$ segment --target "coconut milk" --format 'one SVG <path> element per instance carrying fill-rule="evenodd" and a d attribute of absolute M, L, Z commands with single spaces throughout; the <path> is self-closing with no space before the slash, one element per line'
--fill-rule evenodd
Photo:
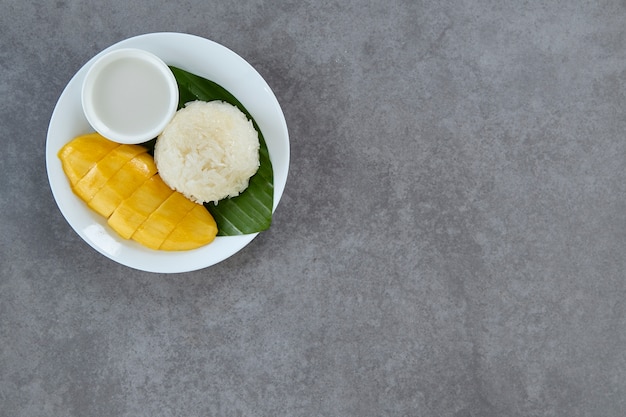
<path fill-rule="evenodd" d="M 162 122 L 168 115 L 170 103 L 170 94 L 166 78 L 160 69 L 146 61 L 132 57 L 128 57 L 111 62 L 101 70 L 94 85 L 93 95 L 94 99 L 93 105 L 95 113 L 99 115 L 102 122 L 114 131 L 126 135 L 136 135 L 151 129 Z"/>

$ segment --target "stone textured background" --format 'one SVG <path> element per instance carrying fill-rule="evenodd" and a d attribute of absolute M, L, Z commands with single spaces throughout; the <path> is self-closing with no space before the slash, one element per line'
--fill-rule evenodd
<path fill-rule="evenodd" d="M 521 416 L 617 417 L 626 415 L 626 4 L 623 0 L 529 2 L 474 0 L 443 2 L 431 0 L 347 1 L 106 1 L 100 2 L 3 0 L 0 4 L 0 292 L 0 416 L 397 416 L 478 417 Z M 291 171 L 273 226 L 235 256 L 211 268 L 185 274 L 165 275 L 144 273 L 118 265 L 94 251 L 71 230 L 55 204 L 46 178 L 44 151 L 48 123 L 57 98 L 73 74 L 98 51 L 129 36 L 158 31 L 186 32 L 215 40 L 243 56 L 265 77 L 283 107 L 291 137 Z"/>

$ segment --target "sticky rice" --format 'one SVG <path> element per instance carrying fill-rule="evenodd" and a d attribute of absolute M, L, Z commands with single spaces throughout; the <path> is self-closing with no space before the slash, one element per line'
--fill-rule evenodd
<path fill-rule="evenodd" d="M 248 187 L 249 179 L 257 172 L 259 165 L 259 143 L 258 134 L 252 123 L 237 107 L 223 101 L 194 101 L 179 110 L 169 124 L 157 139 L 154 152 L 154 158 L 160 176 L 167 185 L 183 194 L 196 203 L 215 202 L 225 198 L 237 196 Z"/>

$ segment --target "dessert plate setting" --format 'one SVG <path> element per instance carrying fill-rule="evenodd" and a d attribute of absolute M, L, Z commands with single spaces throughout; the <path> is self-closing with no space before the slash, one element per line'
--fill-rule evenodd
<path fill-rule="evenodd" d="M 92 210 L 73 192 L 58 155 L 59 150 L 76 136 L 87 134 L 95 130 L 86 115 L 82 104 L 83 84 L 92 66 L 105 56 L 119 50 L 134 49 L 146 51 L 162 60 L 165 64 L 179 68 L 219 84 L 240 101 L 254 119 L 264 137 L 273 170 L 273 212 L 277 207 L 285 187 L 289 168 L 289 138 L 286 122 L 281 107 L 271 89 L 261 75 L 241 57 L 229 49 L 213 41 L 193 35 L 181 33 L 162 32 L 146 34 L 127 39 L 110 46 L 93 57 L 72 77 L 57 101 L 49 125 L 46 143 L 46 165 L 50 186 L 55 200 L 61 212 L 71 227 L 84 241 L 101 254 L 120 264 L 139 270 L 160 273 L 180 273 L 209 267 L 232 256 L 249 244 L 259 233 L 254 233 L 236 236 L 217 236 L 213 242 L 200 248 L 186 251 L 167 251 L 150 249 L 132 240 L 124 239 L 107 225 L 107 219 Z"/>

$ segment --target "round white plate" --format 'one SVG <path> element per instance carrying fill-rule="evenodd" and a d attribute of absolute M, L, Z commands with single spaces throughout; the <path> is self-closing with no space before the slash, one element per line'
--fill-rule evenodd
<path fill-rule="evenodd" d="M 211 266 L 228 258 L 243 248 L 255 238 L 258 233 L 231 237 L 218 237 L 209 245 L 190 251 L 172 252 L 151 250 L 131 240 L 123 239 L 107 225 L 106 219 L 94 212 L 81 200 L 72 191 L 57 154 L 63 145 L 79 135 L 94 131 L 84 115 L 81 105 L 81 86 L 87 70 L 100 55 L 111 50 L 125 48 L 139 48 L 153 53 L 167 63 L 218 83 L 229 91 L 244 105 L 254 118 L 262 132 L 267 144 L 274 171 L 274 211 L 280 201 L 287 179 L 289 164 L 289 138 L 285 119 L 277 99 L 266 82 L 252 66 L 234 52 L 212 41 L 192 35 L 179 33 L 151 33 L 130 38 L 117 43 L 102 51 L 85 64 L 72 78 L 62 93 L 54 109 L 49 126 L 46 147 L 46 163 L 51 190 L 60 210 L 72 228 L 94 249 L 116 262 L 139 270 L 162 273 L 175 273 L 191 271 Z"/>

